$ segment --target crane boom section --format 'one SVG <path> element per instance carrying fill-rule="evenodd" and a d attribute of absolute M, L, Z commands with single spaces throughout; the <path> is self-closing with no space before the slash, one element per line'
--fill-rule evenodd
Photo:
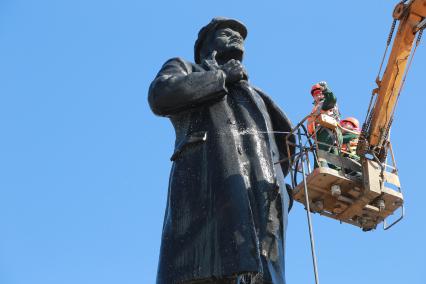
<path fill-rule="evenodd" d="M 368 129 L 368 140 L 370 147 L 381 147 L 387 135 L 388 128 L 390 124 L 393 112 L 397 102 L 397 98 L 401 87 L 402 80 L 418 29 L 419 24 L 426 18 L 426 0 L 412 0 L 409 4 L 405 5 L 401 3 L 395 9 L 394 14 L 400 21 L 397 33 L 395 37 L 389 59 L 381 81 L 379 83 L 376 102 L 371 112 L 371 122 Z"/>

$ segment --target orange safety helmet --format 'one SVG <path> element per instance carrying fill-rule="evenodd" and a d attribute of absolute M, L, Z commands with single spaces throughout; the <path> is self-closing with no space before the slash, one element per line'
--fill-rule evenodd
<path fill-rule="evenodd" d="M 353 125 L 355 130 L 359 131 L 360 127 L 359 129 L 359 123 L 358 119 L 357 119 L 353 117 L 348 117 L 340 121 L 340 125 L 342 126 L 344 122 L 348 122 L 352 124 Z"/>
<path fill-rule="evenodd" d="M 311 95 L 313 96 L 317 93 L 318 89 L 319 91 L 323 91 L 323 87 L 319 84 L 316 84 L 312 86 L 311 91 Z"/>

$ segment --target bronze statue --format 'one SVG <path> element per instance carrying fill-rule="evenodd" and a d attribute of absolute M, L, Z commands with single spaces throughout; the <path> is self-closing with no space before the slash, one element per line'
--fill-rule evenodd
<path fill-rule="evenodd" d="M 287 216 L 291 201 L 284 180 L 290 165 L 277 162 L 287 157 L 287 148 L 285 142 L 286 133 L 291 130 L 291 123 L 287 117 L 266 94 L 249 84 L 247 74 L 242 64 L 244 50 L 243 43 L 247 34 L 246 26 L 235 19 L 215 18 L 200 30 L 195 46 L 195 64 L 180 58 L 172 58 L 164 64 L 149 88 L 149 104 L 155 114 L 168 117 L 174 126 L 176 134 L 175 150 L 171 158 L 173 162 L 169 184 L 167 205 L 165 214 L 157 279 L 157 284 L 192 283 L 266 283 L 285 284 L 284 275 L 285 230 L 287 223 Z"/>

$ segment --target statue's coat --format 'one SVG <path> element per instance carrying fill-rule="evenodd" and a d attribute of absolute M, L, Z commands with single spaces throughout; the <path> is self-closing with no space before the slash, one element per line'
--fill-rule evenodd
<path fill-rule="evenodd" d="M 223 72 L 219 70 L 207 70 L 201 65 L 191 63 L 176 57 L 166 62 L 151 85 L 149 92 L 149 104 L 155 114 L 169 117 L 176 131 L 175 151 L 172 157 L 173 163 L 171 171 L 157 279 L 157 284 L 171 284 L 202 279 L 220 278 L 247 273 L 259 275 L 265 283 L 284 284 L 284 246 L 289 200 L 284 181 L 289 163 L 273 164 L 286 157 L 285 133 L 269 133 L 275 131 L 288 132 L 291 128 L 290 121 L 268 96 L 245 81 L 226 86 Z"/>

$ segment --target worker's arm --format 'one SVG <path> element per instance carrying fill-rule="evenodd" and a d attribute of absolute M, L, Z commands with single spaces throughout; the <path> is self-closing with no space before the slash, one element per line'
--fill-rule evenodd
<path fill-rule="evenodd" d="M 344 133 L 343 136 L 343 144 L 346 144 L 350 142 L 350 141 L 359 137 L 360 136 L 353 133 Z"/>
<path fill-rule="evenodd" d="M 148 100 L 151 108 L 154 113 L 158 115 L 165 116 L 171 115 L 206 103 L 209 103 L 224 96 L 227 92 L 225 85 L 226 76 L 224 71 L 220 70 L 214 70 L 206 71 L 180 58 L 173 58 L 165 63 L 156 77 L 150 86 Z"/>
<path fill-rule="evenodd" d="M 331 109 L 334 107 L 335 107 L 337 100 L 336 96 L 334 95 L 332 91 L 327 88 L 326 87 L 323 91 L 324 99 L 322 106 L 322 110 L 326 111 Z"/>

